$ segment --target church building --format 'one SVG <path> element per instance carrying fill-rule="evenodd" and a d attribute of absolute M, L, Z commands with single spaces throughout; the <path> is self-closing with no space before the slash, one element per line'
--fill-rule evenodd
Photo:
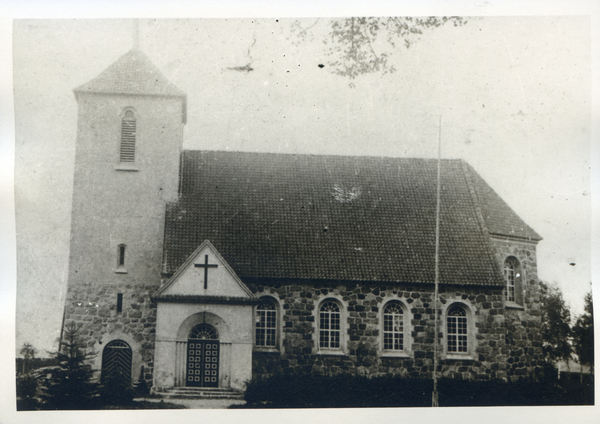
<path fill-rule="evenodd" d="M 93 365 L 102 380 L 113 373 L 134 384 L 144 379 L 156 394 L 188 387 L 242 391 L 249 380 L 277 374 L 347 374 L 373 376 L 391 375 L 430 378 L 433 370 L 434 340 L 438 337 L 440 375 L 463 379 L 513 379 L 540 373 L 541 346 L 539 288 L 535 248 L 541 237 L 514 212 L 466 161 L 441 160 L 441 183 L 439 269 L 440 296 L 436 312 L 434 295 L 436 235 L 437 161 L 432 159 L 336 156 L 183 150 L 183 130 L 187 117 L 187 95 L 172 84 L 139 49 L 132 49 L 97 77 L 74 90 L 78 111 L 68 288 L 64 321 L 77 323 L 89 349 L 98 353 Z M 440 331 L 434 331 L 437 312 Z"/>

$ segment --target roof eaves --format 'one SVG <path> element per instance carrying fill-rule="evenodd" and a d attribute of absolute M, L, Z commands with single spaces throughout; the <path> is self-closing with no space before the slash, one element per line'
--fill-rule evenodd
<path fill-rule="evenodd" d="M 155 302 L 184 303 L 209 304 L 224 304 L 247 305 L 254 305 L 259 303 L 259 299 L 252 297 L 217 296 L 189 295 L 162 295 L 156 294 L 151 298 Z"/>
<path fill-rule="evenodd" d="M 490 232 L 490 235 L 496 237 L 510 239 L 516 239 L 522 241 L 527 241 L 533 243 L 537 243 L 542 240 L 544 239 L 536 233 L 537 237 L 529 237 L 514 235 L 515 234 L 498 233 Z"/>

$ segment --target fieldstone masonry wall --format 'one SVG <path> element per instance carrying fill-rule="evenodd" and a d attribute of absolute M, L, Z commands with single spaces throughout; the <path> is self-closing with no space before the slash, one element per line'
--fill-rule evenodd
<path fill-rule="evenodd" d="M 491 237 L 492 244 L 498 263 L 502 266 L 507 258 L 512 256 L 518 259 L 522 269 L 523 290 L 524 308 L 530 311 L 535 310 L 539 311 L 539 286 L 537 272 L 536 249 L 536 244 L 523 241 L 519 241 L 502 238 L 497 238 Z"/>
<path fill-rule="evenodd" d="M 83 340 L 90 351 L 98 352 L 94 365 L 95 370 L 101 368 L 102 349 L 109 341 L 122 338 L 122 334 L 129 335 L 131 347 L 134 355 L 139 355 L 142 364 L 132 370 L 132 377 L 135 382 L 140 376 L 141 366 L 145 367 L 143 377 L 150 386 L 154 367 L 154 357 L 157 305 L 150 300 L 150 295 L 158 289 L 158 285 L 145 285 L 139 286 L 110 283 L 89 283 L 69 286 L 65 315 L 65 323 L 76 322 L 81 328 L 80 333 Z M 117 293 L 123 293 L 122 313 L 117 312 Z"/>
<path fill-rule="evenodd" d="M 509 377 L 514 378 L 528 374 L 524 364 L 531 363 L 536 367 L 535 373 L 540 373 L 541 369 L 538 365 L 542 357 L 541 319 L 540 288 L 537 272 L 536 249 L 536 243 L 505 238 L 499 238 L 491 237 L 498 263 L 502 264 L 510 256 L 516 257 L 521 265 L 523 301 L 522 305 L 507 305 L 505 313 L 506 327 L 506 342 L 508 353 L 507 361 Z"/>
<path fill-rule="evenodd" d="M 252 285 L 251 289 L 259 295 L 269 294 L 279 299 L 283 331 L 280 352 L 254 352 L 253 376 L 260 377 L 276 374 L 294 374 L 309 373 L 330 375 L 344 373 L 372 376 L 387 375 L 430 378 L 433 370 L 434 331 L 433 287 L 423 286 L 349 284 L 330 287 L 315 285 Z M 471 288 L 443 286 L 440 288 L 441 304 L 438 312 L 441 316 L 439 333 L 441 350 L 440 370 L 444 376 L 461 379 L 510 379 L 539 372 L 538 361 L 542 358 L 538 337 L 539 315 L 529 316 L 525 310 L 517 311 L 505 309 L 503 289 L 476 287 Z M 321 301 L 332 296 L 343 299 L 346 321 L 342 323 L 342 330 L 346 332 L 346 344 L 339 355 L 317 353 L 314 333 L 318 332 L 318 308 Z M 409 314 L 404 337 L 411 337 L 410 349 L 406 357 L 382 356 L 381 335 L 382 309 L 386 302 L 396 298 L 405 305 Z M 458 302 L 470 309 L 472 323 L 468 335 L 473 342 L 468 359 L 453 357 L 445 352 L 445 318 L 441 315 L 451 303 Z"/>
<path fill-rule="evenodd" d="M 372 376 L 389 375 L 430 378 L 433 370 L 434 324 L 433 286 L 392 284 L 311 282 L 292 284 L 287 281 L 265 283 L 245 282 L 255 294 L 272 296 L 279 304 L 280 333 L 279 352 L 254 350 L 253 357 L 253 378 L 277 374 L 297 374 L 308 373 L 330 375 L 341 373 Z M 525 376 L 535 376 L 541 372 L 540 361 L 542 357 L 539 287 L 536 270 L 535 245 L 531 243 L 492 239 L 499 265 L 508 257 L 515 256 L 522 266 L 523 305 L 510 304 L 505 301 L 503 289 L 479 286 L 440 286 L 440 292 L 440 369 L 443 376 L 461 379 L 515 379 Z M 138 365 L 144 366 L 144 379 L 151 385 L 153 376 L 156 318 L 156 305 L 149 297 L 158 289 L 159 285 L 121 284 L 114 282 L 96 283 L 69 285 L 65 322 L 75 321 L 82 326 L 82 336 L 90 349 L 98 352 L 96 368 L 100 369 L 102 348 L 109 341 L 125 334 L 130 336 L 133 352 L 141 357 Z M 471 323 L 468 336 L 473 343 L 468 357 L 457 358 L 445 353 L 445 310 L 456 301 L 469 309 Z M 339 354 L 319 354 L 318 349 L 318 306 L 327 298 L 335 298 L 342 302 L 342 345 Z M 405 321 L 406 354 L 402 356 L 387 356 L 382 350 L 382 316 L 384 304 L 391 300 L 398 300 L 403 304 L 408 315 Z M 123 293 L 123 310 L 117 314 L 117 293 Z M 132 370 L 132 377 L 137 381 L 140 371 L 140 366 Z"/>

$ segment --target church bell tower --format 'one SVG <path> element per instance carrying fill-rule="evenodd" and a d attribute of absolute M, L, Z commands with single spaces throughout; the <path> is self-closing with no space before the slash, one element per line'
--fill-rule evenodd
<path fill-rule="evenodd" d="M 140 377 L 151 382 L 155 341 L 156 306 L 149 298 L 160 286 L 165 212 L 166 204 L 178 197 L 179 169 L 184 125 L 186 121 L 186 94 L 170 83 L 134 42 L 134 47 L 94 79 L 74 90 L 78 106 L 78 112 L 67 298 L 64 317 L 65 323 L 77 322 L 88 347 L 98 353 L 93 366 L 100 371 L 103 379 L 113 372 L 135 383 Z"/>

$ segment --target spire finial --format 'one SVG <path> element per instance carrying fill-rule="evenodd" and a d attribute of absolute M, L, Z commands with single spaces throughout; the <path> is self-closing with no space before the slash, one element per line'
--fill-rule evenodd
<path fill-rule="evenodd" d="M 138 49 L 140 48 L 139 25 L 139 19 L 134 19 L 133 22 L 133 49 Z"/>

